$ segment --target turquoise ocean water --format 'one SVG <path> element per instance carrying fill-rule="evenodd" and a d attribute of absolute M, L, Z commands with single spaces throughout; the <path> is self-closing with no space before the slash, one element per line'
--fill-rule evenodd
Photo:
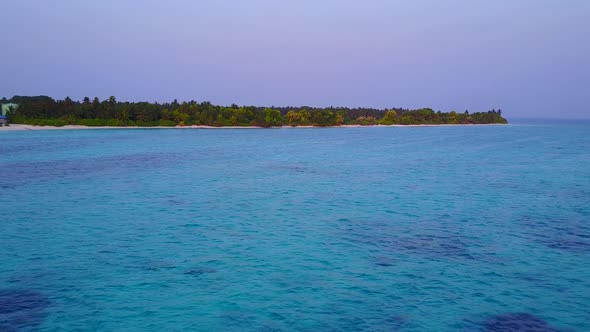
<path fill-rule="evenodd" d="M 0 331 L 36 330 L 47 331 L 167 331 L 190 330 L 215 331 L 514 331 L 590 331 L 590 122 L 554 122 L 521 122 L 506 126 L 400 128 L 183 130 L 167 129 L 138 129 L 0 132 Z"/>

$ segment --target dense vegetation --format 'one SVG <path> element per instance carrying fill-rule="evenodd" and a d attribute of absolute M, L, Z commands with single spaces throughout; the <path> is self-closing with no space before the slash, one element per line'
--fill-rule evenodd
<path fill-rule="evenodd" d="M 388 125 L 397 124 L 405 125 L 420 124 L 472 124 L 507 123 L 500 110 L 473 113 L 442 112 L 436 112 L 429 108 L 411 110 L 398 108 L 384 109 L 331 107 L 327 108 L 305 107 L 262 107 L 233 105 L 229 106 L 218 106 L 205 101 L 200 103 L 193 101 L 180 103 L 175 100 L 171 103 L 127 102 L 118 102 L 114 97 L 101 101 L 97 98 L 91 99 L 86 96 L 81 103 L 68 98 L 56 101 L 47 96 L 27 97 L 16 96 L 8 100 L 3 98 L 0 103 L 16 103 L 20 106 L 7 114 L 11 122 L 24 124 L 57 126 L 70 125 L 103 126 L 185 126 L 195 125 L 219 126 L 257 126 L 264 127 L 283 126 L 337 126 L 345 124 L 373 125 L 378 124 Z"/>

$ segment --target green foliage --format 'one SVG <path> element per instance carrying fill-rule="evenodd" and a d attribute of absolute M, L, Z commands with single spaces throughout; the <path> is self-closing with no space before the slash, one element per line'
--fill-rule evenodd
<path fill-rule="evenodd" d="M 77 121 L 77 124 L 87 126 L 105 126 L 107 125 L 105 120 L 101 119 L 81 119 Z"/>
<path fill-rule="evenodd" d="M 397 113 L 395 110 L 388 110 L 379 122 L 381 124 L 387 125 L 391 125 L 396 123 L 398 122 Z"/>
<path fill-rule="evenodd" d="M 311 115 L 308 111 L 304 110 L 297 111 L 293 110 L 289 110 L 285 116 L 286 123 L 290 126 L 307 126 L 311 124 Z"/>
<path fill-rule="evenodd" d="M 404 115 L 400 118 L 400 122 L 399 123 L 403 125 L 411 125 L 416 123 L 416 121 L 413 116 L 408 115 Z"/>
<path fill-rule="evenodd" d="M 331 126 L 336 125 L 336 114 L 335 114 L 330 110 L 312 110 L 311 113 L 311 124 L 315 126 L 325 127 L 326 126 Z"/>
<path fill-rule="evenodd" d="M 375 117 L 369 116 L 361 116 L 356 118 L 355 123 L 361 125 L 374 125 L 378 123 L 377 119 Z"/>
<path fill-rule="evenodd" d="M 451 111 L 448 115 L 448 119 L 446 123 L 451 124 L 457 124 L 458 122 L 458 115 L 455 111 Z"/>
<path fill-rule="evenodd" d="M 177 125 L 177 123 L 173 121 L 169 120 L 165 120 L 163 119 L 159 121 L 159 126 L 166 127 L 173 127 Z"/>
<path fill-rule="evenodd" d="M 264 111 L 264 117 L 265 127 L 277 126 L 281 126 L 283 122 L 282 123 L 282 119 L 280 111 L 268 108 L 267 107 Z"/>
<path fill-rule="evenodd" d="M 81 103 L 67 97 L 63 100 L 54 100 L 47 96 L 29 97 L 16 96 L 5 102 L 19 105 L 8 114 L 9 120 L 13 123 L 56 126 L 72 125 L 99 126 L 164 126 L 168 127 L 197 125 L 218 126 L 252 126 L 269 127 L 286 125 L 291 126 L 337 126 L 345 124 L 371 125 L 380 124 L 388 125 L 395 124 L 407 125 L 418 124 L 459 124 L 508 123 L 503 117 L 501 110 L 475 113 L 436 112 L 429 108 L 411 110 L 398 108 L 385 110 L 366 108 L 347 108 L 277 107 L 269 108 L 250 106 L 239 106 L 233 103 L 230 107 L 213 105 L 209 102 L 200 102 L 192 101 L 180 103 L 176 100 L 171 103 L 120 102 L 113 96 L 103 101 L 96 97 L 92 99 L 85 97 Z"/>

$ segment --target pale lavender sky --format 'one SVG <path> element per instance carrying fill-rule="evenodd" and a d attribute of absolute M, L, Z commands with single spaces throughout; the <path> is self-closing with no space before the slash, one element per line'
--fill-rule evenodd
<path fill-rule="evenodd" d="M 306 0 L 288 1 L 266 0 L 111 0 L 91 1 L 69 0 L 15 0 L 0 2 L 0 96 L 44 94 L 59 99 L 69 96 L 77 100 L 85 96 L 104 98 L 114 94 L 119 100 L 169 101 L 175 98 L 227 104 L 393 107 L 431 107 L 438 110 L 478 111 L 501 107 L 508 117 L 555 117 L 590 118 L 590 1 L 586 0 L 445 0 L 364 0 Z"/>

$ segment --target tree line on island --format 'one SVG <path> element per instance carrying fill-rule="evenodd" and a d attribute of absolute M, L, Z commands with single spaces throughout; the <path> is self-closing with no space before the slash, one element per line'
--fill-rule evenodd
<path fill-rule="evenodd" d="M 214 105 L 209 102 L 200 102 L 192 101 L 179 103 L 176 99 L 172 103 L 118 102 L 114 96 L 102 101 L 97 98 L 91 99 L 87 97 L 80 102 L 67 97 L 63 100 L 55 100 L 46 96 L 27 97 L 17 96 L 10 99 L 2 98 L 1 103 L 13 103 L 19 105 L 6 114 L 12 123 L 36 125 L 61 126 L 68 125 L 103 126 L 184 126 L 199 125 L 219 127 L 228 126 L 250 126 L 265 127 L 288 126 L 317 126 L 321 127 L 347 125 L 371 125 L 464 124 L 478 124 L 507 123 L 500 110 L 492 110 L 485 112 L 436 112 L 430 108 L 410 109 L 395 108 L 385 109 L 333 107 L 322 108 L 314 107 L 264 107 L 231 105 L 227 106 Z"/>

